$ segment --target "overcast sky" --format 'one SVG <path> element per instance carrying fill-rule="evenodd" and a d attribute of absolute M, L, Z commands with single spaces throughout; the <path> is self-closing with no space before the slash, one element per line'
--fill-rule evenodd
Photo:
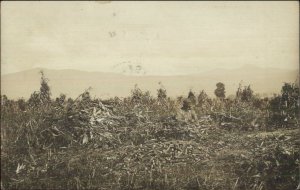
<path fill-rule="evenodd" d="M 242 1 L 238 2 L 177 2 L 83 2 L 13 2 L 3 1 L 1 5 L 1 74 L 11 73 L 38 67 L 53 69 L 74 69 L 90 71 L 117 72 L 125 72 L 128 67 L 149 75 L 162 75 L 198 73 L 218 68 L 224 68 L 228 69 L 241 67 L 248 64 L 252 64 L 262 67 L 272 67 L 292 69 L 298 69 L 299 59 L 299 10 L 297 1 L 251 2 Z"/>

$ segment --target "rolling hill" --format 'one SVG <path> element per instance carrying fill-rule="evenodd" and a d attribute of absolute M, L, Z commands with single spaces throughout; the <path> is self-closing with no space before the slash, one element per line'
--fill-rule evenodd
<path fill-rule="evenodd" d="M 145 75 L 137 76 L 112 73 L 94 72 L 90 72 L 74 70 L 55 70 L 43 69 L 45 76 L 49 79 L 49 83 L 53 97 L 57 96 L 61 93 L 65 94 L 69 97 L 76 97 L 86 89 L 92 87 L 91 92 L 92 96 L 104 98 L 118 96 L 123 97 L 128 96 L 136 83 L 143 90 L 149 90 L 152 95 L 156 95 L 156 91 L 159 87 L 159 82 L 161 82 L 167 90 L 168 96 L 173 96 L 186 95 L 190 89 L 198 93 L 203 89 L 212 97 L 217 82 L 221 82 L 225 83 L 226 91 L 226 95 L 234 94 L 240 82 L 245 85 L 250 84 L 255 92 L 266 95 L 271 95 L 280 92 L 281 87 L 284 82 L 295 82 L 298 76 L 298 70 L 287 70 L 272 68 L 261 68 L 250 65 L 248 65 L 241 68 L 229 70 L 223 69 L 218 69 L 203 73 L 191 75 L 169 76 L 153 76 Z M 42 69 L 33 69 L 16 73 L 1 75 L 1 94 L 5 94 L 10 98 L 16 99 L 21 97 L 28 98 L 33 91 L 39 91 L 40 76 L 39 71 Z"/>

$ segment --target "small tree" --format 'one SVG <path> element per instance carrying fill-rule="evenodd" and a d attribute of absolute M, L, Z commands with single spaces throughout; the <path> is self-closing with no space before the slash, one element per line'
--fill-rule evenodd
<path fill-rule="evenodd" d="M 239 86 L 236 93 L 236 98 L 239 99 L 241 98 L 242 94 L 242 90 L 241 83 L 239 83 Z"/>
<path fill-rule="evenodd" d="M 281 93 L 282 93 L 281 100 L 281 104 L 284 111 L 287 112 L 292 115 L 296 115 L 295 116 L 299 114 L 299 88 L 297 85 L 288 83 L 285 83 L 282 88 Z"/>
<path fill-rule="evenodd" d="M 217 98 L 224 99 L 225 97 L 225 85 L 222 83 L 220 82 L 216 84 L 216 88 L 217 87 L 215 91 L 215 94 Z"/>
<path fill-rule="evenodd" d="M 159 101 L 165 100 L 167 98 L 167 94 L 166 90 L 162 84 L 161 83 L 160 81 L 159 83 L 160 87 L 157 91 L 157 96 Z"/>
<path fill-rule="evenodd" d="M 45 78 L 43 71 L 40 71 L 41 77 L 41 81 L 40 94 L 40 98 L 42 103 L 49 103 L 51 100 L 50 96 L 51 96 L 50 88 L 48 84 L 48 80 L 49 79 Z"/>
<path fill-rule="evenodd" d="M 184 99 L 183 101 L 183 105 L 181 109 L 185 111 L 191 110 L 191 101 L 188 99 Z"/>
<path fill-rule="evenodd" d="M 208 98 L 208 96 L 204 90 L 202 90 L 199 95 L 198 98 L 198 104 L 201 105 L 205 103 L 205 102 Z"/>
<path fill-rule="evenodd" d="M 143 94 L 142 90 L 139 88 L 137 84 L 135 84 L 135 86 L 133 90 L 131 92 L 131 98 L 133 102 L 137 102 L 141 101 Z"/>
<path fill-rule="evenodd" d="M 253 97 L 253 91 L 250 86 L 249 84 L 249 86 L 245 86 L 241 93 L 241 100 L 245 102 L 249 102 Z"/>
<path fill-rule="evenodd" d="M 17 102 L 18 106 L 21 111 L 25 111 L 26 107 L 26 105 L 24 104 L 26 104 L 24 99 L 22 98 L 20 99 L 18 99 Z"/>
<path fill-rule="evenodd" d="M 190 89 L 188 96 L 188 98 L 191 104 L 196 104 L 196 97 L 193 91 L 191 90 Z"/>
<path fill-rule="evenodd" d="M 64 94 L 60 94 L 60 96 L 56 98 L 56 103 L 61 104 L 63 104 L 64 103 L 66 99 L 66 95 Z"/>
<path fill-rule="evenodd" d="M 36 91 L 32 93 L 28 101 L 28 104 L 33 107 L 38 107 L 36 106 L 40 105 L 41 102 L 40 97 L 40 93 Z"/>
<path fill-rule="evenodd" d="M 137 84 L 136 84 L 134 89 L 131 92 L 131 101 L 135 102 L 136 103 L 148 102 L 150 99 L 151 98 L 150 93 L 149 91 L 144 92 L 139 88 Z"/>

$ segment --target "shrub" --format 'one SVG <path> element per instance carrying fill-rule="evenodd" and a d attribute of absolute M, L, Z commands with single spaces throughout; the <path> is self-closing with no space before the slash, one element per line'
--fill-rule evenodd
<path fill-rule="evenodd" d="M 216 84 L 216 88 L 217 87 L 215 91 L 215 94 L 217 98 L 224 99 L 225 97 L 225 85 L 222 83 L 220 82 Z"/>
<path fill-rule="evenodd" d="M 196 97 L 193 91 L 191 89 L 188 94 L 188 97 L 187 97 L 189 100 L 191 104 L 195 105 L 196 103 Z"/>

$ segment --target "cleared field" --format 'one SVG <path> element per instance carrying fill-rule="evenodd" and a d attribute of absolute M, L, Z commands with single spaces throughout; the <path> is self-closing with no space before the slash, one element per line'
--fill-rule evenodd
<path fill-rule="evenodd" d="M 211 99 L 201 92 L 198 98 L 190 92 L 187 98 L 170 99 L 166 97 L 163 89 L 158 90 L 158 98 L 154 98 L 147 92 L 142 92 L 137 86 L 132 92 L 132 96 L 122 99 L 117 98 L 107 100 L 91 99 L 87 90 L 74 100 L 68 99 L 63 95 L 54 100 L 50 99 L 50 92 L 46 82 L 42 80 L 41 91 L 37 93 L 33 93 L 30 99 L 26 101 L 21 99 L 16 101 L 2 97 L 1 112 L 1 189 L 188 189 L 246 189 L 253 190 L 296 189 L 299 181 L 299 150 L 298 107 L 291 107 L 298 104 L 289 103 L 286 108 L 282 107 L 281 101 L 283 96 L 276 96 L 271 99 L 262 99 L 252 96 L 249 100 L 237 97 L 233 99 Z"/>

